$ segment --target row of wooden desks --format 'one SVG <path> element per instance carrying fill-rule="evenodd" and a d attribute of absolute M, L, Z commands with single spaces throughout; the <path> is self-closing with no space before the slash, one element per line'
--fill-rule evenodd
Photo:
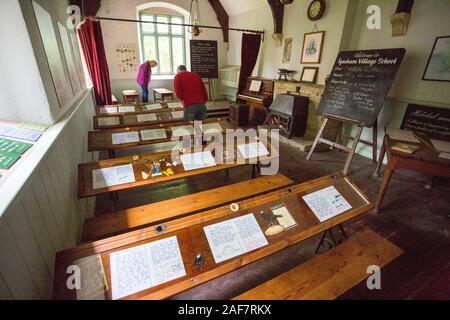
<path fill-rule="evenodd" d="M 340 174 L 336 174 L 301 184 L 237 203 L 237 211 L 230 206 L 226 206 L 167 222 L 160 226 L 143 229 L 81 246 L 57 253 L 56 257 L 54 283 L 54 299 L 77 299 L 77 291 L 68 289 L 66 284 L 69 276 L 66 271 L 76 260 L 96 255 L 101 259 L 108 288 L 105 293 L 107 299 L 112 299 L 114 287 L 118 288 L 117 283 L 112 283 L 110 254 L 132 248 L 138 250 L 143 245 L 175 237 L 178 243 L 184 269 L 185 275 L 124 297 L 126 299 L 165 299 L 231 272 L 244 266 L 257 261 L 348 221 L 372 209 L 373 205 L 367 196 L 348 178 Z M 227 221 L 231 222 L 238 218 L 251 218 L 253 216 L 266 241 L 256 249 L 235 256 L 217 263 L 204 229 Z M 306 197 L 330 188 L 335 188 L 351 207 L 341 213 L 321 222 L 305 201 Z M 264 235 L 273 222 L 271 215 L 274 209 L 284 207 L 296 222 L 295 226 L 273 236 Z M 81 273 L 81 276 L 102 278 L 101 268 L 98 275 Z M 195 263 L 200 253 L 202 257 L 202 266 Z"/>
<path fill-rule="evenodd" d="M 194 123 L 175 122 L 170 124 L 164 124 L 136 127 L 115 129 L 96 131 L 92 131 L 88 133 L 88 152 L 100 151 L 115 150 L 140 146 L 149 145 L 175 141 L 179 141 L 180 134 L 192 136 L 194 134 L 190 130 L 194 128 Z M 220 134 L 224 133 L 229 129 L 238 129 L 236 125 L 226 119 L 216 118 L 218 119 L 208 119 L 202 122 L 203 134 L 217 134 L 216 126 L 220 126 L 222 130 Z"/>
<path fill-rule="evenodd" d="M 256 166 L 260 163 L 266 163 L 279 157 L 278 150 L 272 150 L 270 142 L 267 142 L 266 147 L 269 154 L 264 156 L 248 159 L 244 158 L 238 150 L 237 141 L 233 145 L 212 143 L 205 147 L 200 147 L 198 150 L 193 147 L 184 150 L 181 144 L 179 149 L 167 151 L 159 153 L 140 155 L 107 160 L 78 165 L 78 198 L 84 198 L 155 185 L 170 181 L 199 175 L 207 173 L 216 172 L 246 165 L 251 165 Z M 211 163 L 209 167 L 198 169 L 191 169 L 187 170 L 182 162 L 180 157 L 210 151 L 215 160 L 216 164 Z M 168 170 L 174 174 L 168 175 L 162 174 L 158 176 L 152 177 L 152 165 L 156 162 L 161 164 L 161 171 L 165 172 Z M 179 155 L 174 155 L 173 151 L 178 151 Z M 253 144 L 258 142 L 251 141 Z"/>
<path fill-rule="evenodd" d="M 160 103 L 147 104 L 141 105 L 142 104 L 120 105 L 114 105 L 98 106 L 95 108 L 96 112 L 96 116 L 115 115 L 125 115 L 154 112 L 153 113 L 161 112 L 174 111 L 178 111 L 182 110 L 181 102 L 176 102 L 168 103 L 162 102 Z"/>

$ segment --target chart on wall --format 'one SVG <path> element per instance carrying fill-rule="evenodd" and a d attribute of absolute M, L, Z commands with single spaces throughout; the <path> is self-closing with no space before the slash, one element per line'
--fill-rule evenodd
<path fill-rule="evenodd" d="M 72 45 L 73 51 L 73 53 L 75 57 L 78 73 L 81 85 L 81 88 L 84 89 L 86 88 L 86 81 L 84 73 L 83 66 L 81 58 L 81 54 L 76 34 L 72 32 L 70 32 L 70 37 Z"/>
<path fill-rule="evenodd" d="M 137 44 L 128 43 L 126 44 L 122 43 L 117 45 L 116 50 L 116 55 L 117 67 L 119 71 L 123 73 L 132 72 L 137 72 Z"/>
<path fill-rule="evenodd" d="M 60 106 L 61 107 L 65 105 L 69 102 L 73 95 L 71 88 L 70 89 L 69 81 L 66 76 L 64 69 L 63 61 L 61 55 L 58 45 L 56 34 L 50 14 L 34 1 L 33 0 L 33 5 L 39 29 L 50 70 Z"/>
<path fill-rule="evenodd" d="M 191 71 L 198 73 L 202 78 L 214 79 L 218 78 L 218 46 L 217 41 L 195 40 L 190 40 L 191 60 Z"/>
<path fill-rule="evenodd" d="M 352 119 L 360 122 L 367 127 L 373 127 L 397 73 L 406 51 L 404 48 L 392 49 L 368 50 L 340 52 L 338 56 L 318 108 L 318 114 L 324 114 Z"/>
<path fill-rule="evenodd" d="M 81 86 L 75 59 L 72 50 L 69 38 L 68 30 L 58 21 L 58 27 L 60 35 L 68 70 L 69 70 L 69 75 L 71 82 L 74 94 L 77 95 L 81 90 Z"/>

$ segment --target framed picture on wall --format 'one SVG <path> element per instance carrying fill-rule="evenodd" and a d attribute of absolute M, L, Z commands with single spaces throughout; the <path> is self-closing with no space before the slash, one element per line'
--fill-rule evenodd
<path fill-rule="evenodd" d="M 449 69 L 450 61 L 450 36 L 444 36 L 438 37 L 436 39 L 429 58 L 427 64 L 423 77 L 423 80 L 430 81 L 443 81 L 450 82 L 450 67 Z"/>
<path fill-rule="evenodd" d="M 317 32 L 305 33 L 304 37 L 302 49 L 301 62 L 303 64 L 319 64 L 321 61 L 321 57 L 324 43 L 325 31 L 319 31 Z"/>
<path fill-rule="evenodd" d="M 283 64 L 289 63 L 291 60 L 292 46 L 293 42 L 293 38 L 287 38 L 289 39 L 285 39 L 284 44 L 283 60 Z"/>
<path fill-rule="evenodd" d="M 300 80 L 300 82 L 305 83 L 311 83 L 315 84 L 317 80 L 318 72 L 319 68 L 317 67 L 304 67 L 302 73 Z"/>

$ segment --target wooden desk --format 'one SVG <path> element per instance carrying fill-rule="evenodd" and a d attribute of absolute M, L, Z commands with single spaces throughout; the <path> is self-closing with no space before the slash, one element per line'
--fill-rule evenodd
<path fill-rule="evenodd" d="M 408 169 L 417 170 L 433 177 L 435 176 L 450 177 L 450 160 L 439 158 L 439 154 L 434 148 L 429 138 L 425 135 L 416 133 L 416 136 L 422 141 L 420 144 L 393 140 L 386 134 L 380 154 L 380 158 L 374 175 L 379 176 L 380 171 L 386 152 L 388 156 L 388 163 L 385 172 L 382 185 L 376 202 L 375 209 L 379 212 L 381 207 L 393 173 L 397 169 Z M 404 143 L 421 147 L 417 152 L 411 154 L 404 153 L 392 149 L 393 146 L 398 143 Z"/>
<path fill-rule="evenodd" d="M 161 143 L 172 142 L 172 128 L 180 126 L 193 125 L 193 122 L 185 123 L 181 122 L 179 123 L 163 124 L 150 126 L 134 127 L 127 130 L 126 128 L 96 131 L 92 131 L 88 133 L 88 152 L 101 151 L 106 151 L 130 148 L 138 146 L 158 144 Z M 131 133 L 133 132 L 138 132 L 140 140 L 139 142 L 120 144 L 113 144 L 112 138 L 113 134 L 122 133 Z M 154 140 L 143 140 L 142 137 L 141 131 L 148 130 L 153 130 L 155 129 L 165 129 L 167 137 L 166 139 Z M 220 118 L 216 119 L 210 119 L 203 121 L 204 124 L 219 123 L 224 130 L 231 129 L 237 129 L 238 127 L 229 121 Z M 174 140 L 179 142 L 179 139 Z"/>
<path fill-rule="evenodd" d="M 122 92 L 123 96 L 123 99 L 125 104 L 130 103 L 139 103 L 139 93 L 138 93 L 134 90 L 135 93 L 133 93 L 125 91 Z"/>
<path fill-rule="evenodd" d="M 167 89 L 163 88 L 155 88 L 157 89 L 153 89 L 154 100 L 156 103 L 157 99 L 157 95 L 158 93 L 161 97 L 161 99 L 164 103 L 166 97 L 171 97 L 171 100 L 174 101 L 174 96 L 173 92 Z"/>
<path fill-rule="evenodd" d="M 325 177 L 251 199 L 239 202 L 240 212 L 232 213 L 229 206 L 225 206 L 164 223 L 164 234 L 158 234 L 155 227 L 151 227 L 137 231 L 95 242 L 57 253 L 56 257 L 54 283 L 54 299 L 76 299 L 75 291 L 68 290 L 66 283 L 68 275 L 66 271 L 68 266 L 72 265 L 74 260 L 96 254 L 101 256 L 109 288 L 111 288 L 110 261 L 109 257 L 110 253 L 175 236 L 177 237 L 186 271 L 187 276 L 172 281 L 143 291 L 130 296 L 125 299 L 165 299 L 231 272 L 244 266 L 264 258 L 352 219 L 372 209 L 373 205 L 367 196 L 347 178 L 340 174 Z M 215 263 L 212 253 L 203 230 L 205 226 L 253 213 L 264 233 L 269 224 L 258 214 L 262 211 L 269 212 L 270 208 L 284 203 L 298 224 L 298 225 L 280 234 L 267 238 L 269 244 L 261 248 L 218 264 Z M 316 217 L 303 200 L 303 196 L 330 186 L 334 186 L 347 200 L 352 205 L 352 209 L 322 223 Z M 205 263 L 202 269 L 193 265 L 195 256 L 202 252 L 205 258 Z M 111 289 L 105 293 L 107 298 L 111 299 Z"/>
<path fill-rule="evenodd" d="M 180 158 L 172 159 L 172 151 L 168 151 L 152 154 L 140 155 L 138 161 L 134 161 L 132 156 L 83 164 L 78 165 L 78 198 L 80 199 L 127 190 L 150 186 L 176 180 L 213 172 L 221 171 L 246 165 L 254 165 L 254 171 L 259 161 L 264 162 L 280 157 L 276 151 L 272 151 L 269 143 L 268 150 L 273 153 L 259 159 L 245 159 L 240 156 L 236 146 L 232 151 L 236 152 L 237 161 L 230 164 L 220 164 L 219 159 L 222 155 L 216 155 L 215 150 L 211 151 L 216 158 L 217 166 L 191 171 L 185 171 Z M 129 164 L 133 164 L 135 182 L 98 189 L 93 188 L 93 170 L 109 168 Z M 142 178 L 142 172 L 150 173 L 147 164 L 159 159 L 170 159 L 170 162 L 178 162 L 177 166 L 172 168 L 175 174 L 168 177 L 164 175 L 146 180 Z M 225 152 L 226 146 L 220 145 Z M 210 149 L 214 147 L 210 145 L 206 148 Z"/>

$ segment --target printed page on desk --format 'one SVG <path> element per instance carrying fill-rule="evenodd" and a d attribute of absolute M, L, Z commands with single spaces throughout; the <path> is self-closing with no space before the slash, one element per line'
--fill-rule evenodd
<path fill-rule="evenodd" d="M 214 123 L 210 124 L 202 124 L 201 129 L 202 127 L 202 131 L 205 135 L 222 133 L 224 130 L 220 124 L 221 123 Z"/>
<path fill-rule="evenodd" d="M 0 135 L 2 136 L 19 139 L 34 142 L 38 141 L 42 134 L 41 132 L 34 131 L 32 130 L 3 125 L 0 124 Z"/>
<path fill-rule="evenodd" d="M 158 110 L 163 109 L 162 105 L 158 103 L 159 104 L 154 104 L 146 105 L 144 108 L 149 111 L 156 110 Z"/>
<path fill-rule="evenodd" d="M 151 122 L 158 121 L 157 115 L 152 113 L 150 114 L 143 114 L 137 115 L 138 122 Z"/>
<path fill-rule="evenodd" d="M 103 169 L 93 170 L 92 174 L 93 176 L 93 188 L 94 190 L 123 184 L 135 182 L 135 178 L 132 164 L 128 164 L 130 165 L 126 165 L 108 168 Z"/>
<path fill-rule="evenodd" d="M 168 139 L 167 134 L 165 129 L 154 129 L 152 130 L 142 130 L 141 132 L 142 140 L 144 141 L 159 140 Z"/>
<path fill-rule="evenodd" d="M 136 143 L 140 141 L 139 135 L 138 132 L 125 132 L 127 133 L 122 133 L 112 134 L 112 141 L 113 145 L 117 145 L 129 143 Z"/>
<path fill-rule="evenodd" d="M 176 236 L 147 244 L 110 254 L 112 296 L 113 300 L 120 299 L 133 294 L 185 276 L 186 272 L 180 250 L 178 242 Z"/>
<path fill-rule="evenodd" d="M 268 245 L 268 243 L 257 221 L 253 214 L 249 214 L 238 218 L 205 227 L 204 228 L 205 233 L 212 252 L 216 263 L 220 263 L 235 257 Z"/>
<path fill-rule="evenodd" d="M 120 118 L 118 117 L 106 117 L 102 118 L 98 118 L 98 125 L 101 126 L 111 126 L 120 125 Z"/>
<path fill-rule="evenodd" d="M 257 142 L 259 143 L 253 143 L 249 144 L 241 145 L 238 146 L 239 153 L 246 159 L 250 159 L 269 155 L 269 152 L 266 147 L 262 142 Z"/>
<path fill-rule="evenodd" d="M 119 112 L 122 113 L 132 113 L 136 112 L 136 110 L 134 106 L 123 106 L 119 107 Z"/>
<path fill-rule="evenodd" d="M 304 200 L 319 220 L 321 222 L 326 221 L 342 213 L 352 209 L 352 207 L 342 195 L 338 192 L 334 186 L 332 186 L 321 190 L 302 197 Z"/>
<path fill-rule="evenodd" d="M 103 114 L 111 114 L 116 113 L 118 112 L 118 108 L 116 107 L 103 107 L 101 108 L 100 109 L 100 113 Z"/>
<path fill-rule="evenodd" d="M 196 153 L 181 155 L 180 158 L 183 164 L 184 168 L 185 171 L 189 171 L 196 170 L 204 168 L 213 167 L 217 165 L 217 164 L 211 152 L 212 151 L 206 151 L 204 152 Z"/>

